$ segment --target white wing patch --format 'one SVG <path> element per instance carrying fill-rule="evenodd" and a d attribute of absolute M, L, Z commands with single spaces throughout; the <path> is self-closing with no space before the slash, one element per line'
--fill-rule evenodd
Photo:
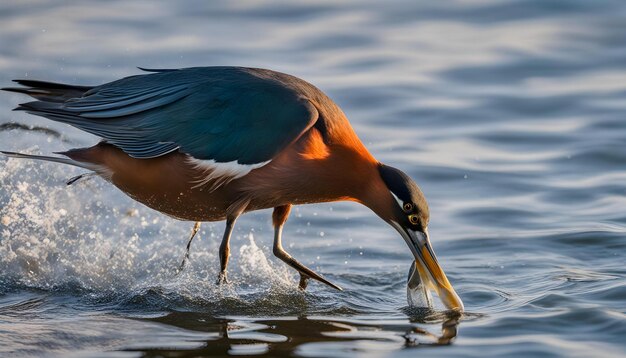
<path fill-rule="evenodd" d="M 197 188 L 205 186 L 209 186 L 209 190 L 213 191 L 232 180 L 240 178 L 246 175 L 251 171 L 264 166 L 272 160 L 254 164 L 239 164 L 236 160 L 230 162 L 220 163 L 213 160 L 203 160 L 188 156 L 188 161 L 194 168 L 202 173 L 199 178 L 195 181 L 193 188 Z"/>

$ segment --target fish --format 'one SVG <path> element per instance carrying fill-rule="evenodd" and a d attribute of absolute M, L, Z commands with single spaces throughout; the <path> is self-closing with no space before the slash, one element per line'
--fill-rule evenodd
<path fill-rule="evenodd" d="M 407 281 L 407 300 L 409 307 L 422 308 L 429 308 L 429 309 L 433 307 L 433 301 L 432 296 L 429 289 L 426 287 L 425 283 L 421 281 L 419 273 L 416 267 L 416 263 L 417 262 L 413 261 L 409 269 Z"/>

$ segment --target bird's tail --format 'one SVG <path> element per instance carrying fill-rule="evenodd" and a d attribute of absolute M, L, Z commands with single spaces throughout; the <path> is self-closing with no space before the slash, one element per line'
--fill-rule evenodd
<path fill-rule="evenodd" d="M 4 151 L 0 151 L 0 153 L 12 158 L 29 159 L 40 160 L 59 163 L 70 165 L 86 169 L 97 172 L 101 171 L 101 166 L 91 163 L 82 162 L 67 158 L 37 155 L 17 153 L 17 152 Z"/>
<path fill-rule="evenodd" d="M 19 79 L 13 81 L 25 87 L 13 87 L 1 88 L 1 90 L 12 92 L 27 94 L 41 101 L 57 103 L 62 103 L 72 98 L 82 97 L 86 92 L 93 88 L 93 86 L 82 86 L 40 81 Z"/>

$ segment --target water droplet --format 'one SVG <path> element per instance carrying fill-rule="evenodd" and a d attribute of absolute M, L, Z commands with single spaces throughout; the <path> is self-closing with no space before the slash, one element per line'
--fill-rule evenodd
<path fill-rule="evenodd" d="M 3 216 L 0 222 L 3 224 L 1 225 L 8 226 L 11 222 L 11 218 L 10 220 L 9 216 Z"/>

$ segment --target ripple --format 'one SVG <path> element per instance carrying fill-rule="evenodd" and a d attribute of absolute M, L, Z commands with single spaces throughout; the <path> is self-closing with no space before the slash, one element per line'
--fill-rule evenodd
<path fill-rule="evenodd" d="M 173 220 L 136 203 L 98 178 L 67 187 L 64 182 L 81 171 L 56 165 L 0 158 L 0 339 L 0 355 L 118 355 L 191 356 L 204 355 L 339 356 L 370 355 L 409 357 L 418 354 L 449 356 L 623 356 L 626 233 L 625 198 L 626 21 L 624 1 L 455 1 L 451 3 L 350 1 L 330 3 L 228 2 L 154 3 L 142 0 L 133 2 L 0 2 L 1 41 L 0 82 L 6 87 L 14 77 L 95 84 L 138 73 L 134 66 L 161 68 L 212 65 L 239 65 L 270 68 L 304 77 L 327 92 L 340 105 L 367 147 L 379 160 L 402 169 L 416 179 L 429 201 L 431 215 L 429 229 L 438 260 L 468 309 L 460 318 L 440 309 L 418 310 L 406 307 L 406 270 L 413 258 L 402 239 L 367 209 L 352 202 L 297 206 L 285 228 L 285 244 L 292 255 L 346 289 L 339 293 L 313 282 L 305 293 L 297 290 L 297 274 L 272 255 L 271 211 L 243 215 L 234 233 L 228 285 L 215 286 L 222 223 L 204 224 L 192 248 L 190 264 L 180 276 L 175 275 L 192 224 Z M 98 139 L 62 124 L 9 111 L 25 98 L 15 94 L 0 94 L 0 149 L 44 154 L 95 143 Z"/>

